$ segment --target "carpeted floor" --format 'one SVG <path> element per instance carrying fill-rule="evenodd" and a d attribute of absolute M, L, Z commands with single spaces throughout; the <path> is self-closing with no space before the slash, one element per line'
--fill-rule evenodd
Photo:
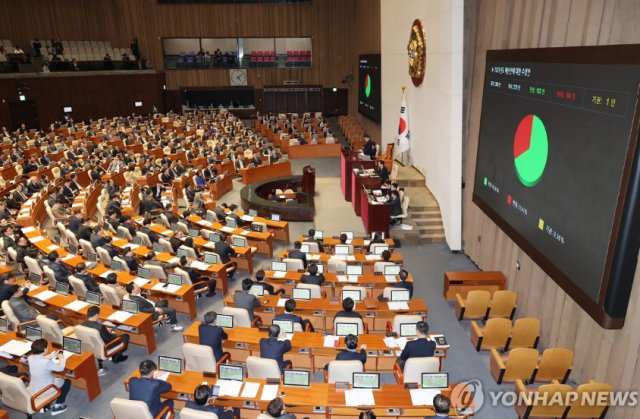
<path fill-rule="evenodd" d="M 455 383 L 475 379 L 480 381 L 485 391 L 485 405 L 475 417 L 482 418 L 516 418 L 513 407 L 492 408 L 488 406 L 489 397 L 485 390 L 492 389 L 513 390 L 513 385 L 497 386 L 489 373 L 488 353 L 478 354 L 469 342 L 469 324 L 461 325 L 455 320 L 453 306 L 442 298 L 443 275 L 444 271 L 475 270 L 473 263 L 463 254 L 453 254 L 445 244 L 404 246 L 398 250 L 402 253 L 406 268 L 413 274 L 415 281 L 414 298 L 424 298 L 429 308 L 428 324 L 433 332 L 444 333 L 451 344 L 451 348 L 444 362 L 444 370 L 450 372 L 450 381 Z M 62 419 L 84 417 L 95 419 L 113 419 L 109 406 L 110 401 L 115 397 L 129 398 L 122 381 L 144 360 L 150 358 L 157 361 L 159 355 L 182 357 L 182 334 L 171 332 L 169 327 L 156 328 L 158 348 L 149 358 L 145 348 L 133 345 L 128 349 L 129 360 L 123 364 L 113 365 L 108 362 L 109 373 L 100 379 L 101 395 L 89 405 L 85 391 L 72 388 L 67 401 L 69 408 L 65 413 L 57 416 Z M 316 215 L 315 228 L 324 230 L 326 235 L 337 235 L 341 229 L 364 233 L 362 222 L 354 213 L 350 204 L 342 199 L 339 183 L 340 170 L 338 158 L 314 159 L 316 171 L 316 200 L 318 211 Z M 198 317 L 195 321 L 200 321 L 203 314 L 210 310 L 221 311 L 223 296 L 219 294 L 212 298 L 197 299 Z M 314 226 L 312 222 L 299 222 L 290 224 L 290 233 L 292 240 Z M 237 179 L 233 190 L 220 201 L 239 204 L 239 193 L 242 183 Z M 310 162 L 295 159 L 292 163 L 292 174 L 300 174 L 302 167 Z M 231 290 L 239 289 L 241 281 L 247 274 L 241 270 L 230 285 Z M 256 256 L 254 260 L 256 268 L 267 265 L 269 261 L 265 256 Z M 395 384 L 393 374 L 383 374 L 383 384 Z M 186 316 L 178 315 L 179 323 L 186 328 L 191 323 Z M 25 418 L 24 414 L 8 409 L 11 419 Z M 279 253 L 285 247 L 277 241 L 274 245 L 274 254 Z M 321 373 L 317 373 L 313 381 L 322 381 Z M 48 417 L 50 414 L 39 414 L 34 417 Z"/>

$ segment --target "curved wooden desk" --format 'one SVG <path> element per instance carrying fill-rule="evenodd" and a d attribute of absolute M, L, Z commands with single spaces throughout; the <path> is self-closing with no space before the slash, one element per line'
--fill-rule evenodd
<path fill-rule="evenodd" d="M 291 162 L 285 162 L 283 163 L 278 163 L 251 168 L 245 168 L 240 170 L 240 172 L 242 179 L 244 185 L 257 181 L 276 177 L 287 176 L 291 176 Z"/>

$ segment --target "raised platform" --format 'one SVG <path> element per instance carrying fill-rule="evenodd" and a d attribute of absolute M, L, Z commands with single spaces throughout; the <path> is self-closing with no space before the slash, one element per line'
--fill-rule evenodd
<path fill-rule="evenodd" d="M 315 208 L 314 197 L 302 192 L 297 191 L 298 187 L 301 191 L 302 183 L 302 176 L 283 176 L 261 181 L 254 182 L 242 188 L 240 192 L 241 204 L 244 211 L 247 212 L 251 209 L 257 210 L 259 217 L 270 218 L 272 214 L 279 214 L 282 221 L 313 221 L 315 212 Z M 280 189 L 284 190 L 290 188 L 296 191 L 298 202 L 296 203 L 277 202 L 268 200 L 268 197 L 272 190 L 276 189 Z"/>

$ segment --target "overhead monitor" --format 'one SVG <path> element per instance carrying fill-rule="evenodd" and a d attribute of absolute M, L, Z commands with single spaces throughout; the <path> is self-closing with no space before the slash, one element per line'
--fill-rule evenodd
<path fill-rule="evenodd" d="M 372 55 L 359 55 L 358 88 L 358 112 L 375 122 L 379 123 L 381 119 L 381 54 L 376 54 Z"/>

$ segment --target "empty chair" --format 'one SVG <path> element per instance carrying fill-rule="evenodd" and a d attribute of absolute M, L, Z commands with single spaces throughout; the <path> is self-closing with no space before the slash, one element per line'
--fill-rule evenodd
<path fill-rule="evenodd" d="M 346 261 L 343 261 L 335 259 L 329 259 L 327 263 L 328 272 L 333 273 L 344 272 L 342 273 L 346 272 L 347 265 Z"/>
<path fill-rule="evenodd" d="M 55 289 L 57 282 L 55 278 L 55 274 L 52 269 L 45 265 L 44 267 L 43 265 L 43 271 L 45 276 L 48 281 L 48 285 L 50 289 Z"/>
<path fill-rule="evenodd" d="M 174 254 L 173 248 L 169 240 L 161 238 L 159 238 L 157 242 L 163 246 L 163 252 L 172 254 L 173 252 Z"/>
<path fill-rule="evenodd" d="M 183 351 L 185 366 L 185 370 L 199 372 L 207 372 L 217 371 L 217 364 L 225 362 L 230 357 L 226 354 L 217 363 L 211 346 L 189 343 L 185 343 L 183 346 Z"/>
<path fill-rule="evenodd" d="M 515 321 L 509 341 L 505 351 L 515 348 L 537 348 L 540 337 L 540 320 L 536 318 L 523 318 Z"/>
<path fill-rule="evenodd" d="M 118 398 L 114 398 L 110 403 L 112 413 L 115 419 L 162 419 L 169 413 L 168 419 L 173 419 L 175 416 L 173 409 L 171 407 L 167 406 L 160 412 L 156 418 L 152 416 L 146 403 L 142 401 L 136 401 Z"/>
<path fill-rule="evenodd" d="M 283 260 L 287 265 L 287 270 L 290 271 L 304 270 L 304 265 L 302 261 L 303 260 L 298 259 L 288 258 L 284 258 Z"/>
<path fill-rule="evenodd" d="M 551 348 L 545 350 L 541 356 L 539 356 L 537 372 L 530 382 L 549 382 L 553 380 L 557 380 L 565 384 L 570 374 L 572 367 L 573 351 L 565 348 Z"/>
<path fill-rule="evenodd" d="M 384 273 L 384 267 L 387 266 L 395 265 L 395 263 L 393 262 L 379 261 L 374 263 L 374 272 L 379 272 Z"/>
<path fill-rule="evenodd" d="M 396 315 L 392 322 L 387 320 L 387 326 L 386 331 L 389 333 L 393 332 L 394 333 L 400 334 L 400 325 L 403 324 L 414 324 L 414 325 L 423 320 L 422 316 L 418 315 L 411 315 L 404 314 L 400 315 Z"/>
<path fill-rule="evenodd" d="M 155 265 L 150 264 L 146 264 L 142 267 L 150 270 L 150 274 L 152 278 L 163 279 L 167 279 L 167 277 L 163 267 Z"/>
<path fill-rule="evenodd" d="M 1 399 L 3 405 L 12 409 L 25 413 L 28 419 L 32 419 L 32 415 L 37 413 L 48 404 L 54 402 L 61 393 L 60 389 L 53 384 L 48 385 L 43 389 L 35 394 L 31 395 L 29 389 L 20 378 L 7 375 L 0 372 L 0 391 L 2 395 Z M 43 393 L 48 393 L 49 391 L 53 392 L 43 397 Z"/>
<path fill-rule="evenodd" d="M 512 320 L 516 309 L 517 292 L 505 290 L 495 291 L 493 295 L 487 318 L 508 318 Z"/>
<path fill-rule="evenodd" d="M 514 382 L 518 379 L 530 381 L 533 376 L 537 367 L 539 354 L 536 349 L 526 348 L 519 348 L 510 351 L 508 354 L 500 355 L 496 349 L 491 349 L 490 366 L 490 371 L 497 384 L 501 384 L 507 382 Z"/>
<path fill-rule="evenodd" d="M 339 323 L 358 324 L 358 335 L 363 334 L 368 334 L 368 324 L 359 318 L 341 317 L 335 317 L 333 324 L 333 330 L 335 335 L 336 329 L 336 324 Z"/>
<path fill-rule="evenodd" d="M 102 340 L 99 330 L 92 328 L 79 325 L 75 327 L 75 335 L 81 340 L 83 345 L 83 349 L 93 353 L 95 358 L 98 362 L 99 367 L 98 371 L 98 375 L 103 375 L 109 371 L 103 367 L 103 362 L 126 349 L 126 345 L 123 339 L 120 336 L 115 338 L 107 344 Z"/>
<path fill-rule="evenodd" d="M 487 322 L 485 327 L 479 327 L 475 321 L 471 323 L 471 333 L 470 338 L 477 351 L 484 350 L 489 350 L 493 348 L 499 349 L 503 349 L 506 345 L 511 333 L 511 321 L 508 319 L 489 319 Z"/>
<path fill-rule="evenodd" d="M 58 324 L 58 321 L 53 320 L 49 318 L 44 315 L 40 315 L 36 317 L 37 323 L 43 333 L 43 338 L 50 342 L 56 343 L 59 345 L 63 345 L 63 336 L 70 336 L 74 335 L 75 328 L 71 326 L 61 330 Z M 61 322 L 63 325 L 65 324 Z"/>
<path fill-rule="evenodd" d="M 326 293 L 322 291 L 320 286 L 319 285 L 311 284 L 298 283 L 295 288 L 306 289 L 310 289 L 310 297 L 313 299 L 321 298 L 325 298 L 326 297 Z"/>
<path fill-rule="evenodd" d="M 221 314 L 229 315 L 233 316 L 234 320 L 234 326 L 243 327 L 257 327 L 256 325 L 260 324 L 261 320 L 260 316 L 254 316 L 254 320 L 251 322 L 248 311 L 246 309 L 233 307 L 223 307 Z"/>
<path fill-rule="evenodd" d="M 39 265 L 35 259 L 29 256 L 25 256 L 24 258 L 25 264 L 26 264 L 28 268 L 30 273 L 36 273 L 42 276 L 42 270 Z"/>
<path fill-rule="evenodd" d="M 598 383 L 591 380 L 586 384 L 579 385 L 577 389 L 577 397 L 570 405 L 566 418 L 582 418 L 586 417 L 593 418 L 604 418 L 611 403 L 612 388 L 609 384 L 603 383 Z"/>
<path fill-rule="evenodd" d="M 97 250 L 100 261 L 103 265 L 110 266 L 112 261 L 108 251 L 102 247 L 97 247 L 96 250 Z"/>
<path fill-rule="evenodd" d="M 422 383 L 422 373 L 426 373 L 439 372 L 441 366 L 439 357 L 418 357 L 416 358 L 409 358 L 405 363 L 404 369 L 403 371 L 397 363 L 394 364 L 394 374 L 399 385 L 400 384 L 404 384 L 405 382 Z"/>
<path fill-rule="evenodd" d="M 82 239 L 80 239 L 79 242 L 83 250 L 85 255 L 88 253 L 96 253 L 92 245 L 89 241 Z M 142 233 L 137 233 L 140 234 Z"/>
<path fill-rule="evenodd" d="M 490 304 L 491 297 L 488 291 L 479 290 L 469 291 L 466 300 L 463 300 L 460 294 L 456 294 L 455 310 L 456 316 L 459 321 L 473 319 L 483 319 L 486 317 Z"/>
<path fill-rule="evenodd" d="M 138 231 L 136 232 L 136 236 L 141 238 L 142 240 L 143 245 L 149 248 L 152 248 L 153 245 L 148 235 L 145 233 Z"/>
<path fill-rule="evenodd" d="M 523 400 L 515 404 L 516 413 L 520 419 L 537 418 L 541 417 L 556 418 L 563 418 L 569 407 L 564 403 L 549 403 L 550 400 L 567 400 L 568 393 L 573 390 L 571 386 L 564 384 L 549 384 L 541 386 L 536 389 L 527 389 L 522 380 L 517 380 L 515 386 L 516 400 Z"/>
<path fill-rule="evenodd" d="M 187 408 L 180 409 L 180 419 L 219 419 L 215 413 L 211 412 L 203 411 Z"/>
<path fill-rule="evenodd" d="M 355 360 L 350 361 L 337 360 L 329 362 L 327 370 L 325 370 L 325 383 L 346 382 L 353 384 L 353 373 L 362 372 L 364 371 L 364 366 L 361 361 Z"/>
<path fill-rule="evenodd" d="M 133 237 L 131 235 L 129 231 L 126 227 L 122 226 L 118 226 L 117 231 L 118 233 L 122 232 L 123 235 L 124 233 L 124 239 L 129 240 L 127 241 L 131 242 L 133 241 Z"/>
<path fill-rule="evenodd" d="M 251 378 L 261 379 L 274 378 L 279 378 L 281 374 L 280 368 L 277 361 L 272 359 L 267 359 L 254 356 L 248 356 L 246 360 L 247 369 L 248 377 Z"/>

